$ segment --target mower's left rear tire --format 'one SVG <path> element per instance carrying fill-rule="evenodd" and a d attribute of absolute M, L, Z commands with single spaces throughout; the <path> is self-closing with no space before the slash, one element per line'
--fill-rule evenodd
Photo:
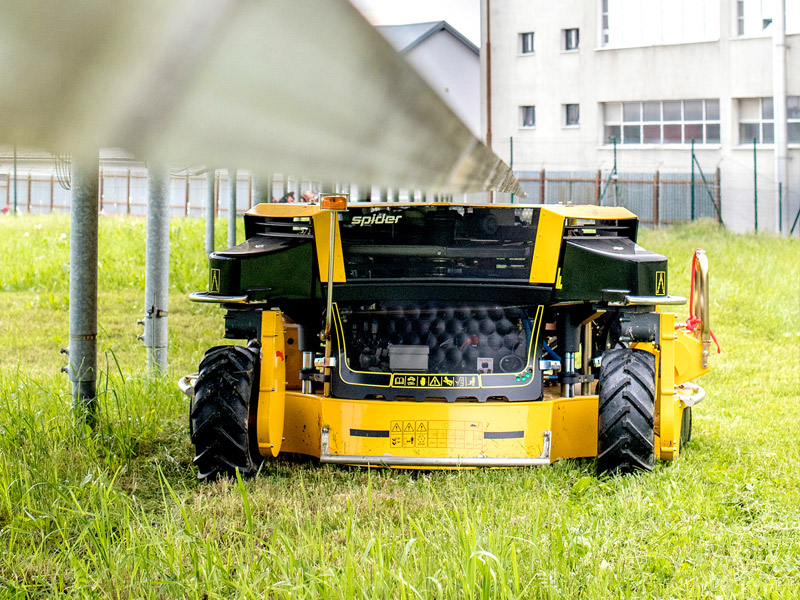
<path fill-rule="evenodd" d="M 257 381 L 259 362 L 259 349 L 236 346 L 220 346 L 209 349 L 200 364 L 199 375 L 195 385 L 195 394 L 191 411 L 191 438 L 196 450 L 194 461 L 198 468 L 198 478 L 202 480 L 214 480 L 221 476 L 235 477 L 237 469 L 243 477 L 254 476 L 262 459 L 254 449 L 255 434 L 251 410 L 257 400 L 252 395 L 258 391 Z"/>

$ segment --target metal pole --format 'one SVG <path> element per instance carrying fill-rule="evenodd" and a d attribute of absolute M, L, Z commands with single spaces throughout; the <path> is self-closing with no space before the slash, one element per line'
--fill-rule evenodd
<path fill-rule="evenodd" d="M 208 190 L 206 212 L 206 242 L 205 246 L 207 255 L 211 254 L 215 248 L 215 184 L 216 174 L 215 169 L 209 168 L 207 174 Z"/>
<path fill-rule="evenodd" d="M 657 169 L 654 174 L 653 189 L 653 225 L 656 229 L 659 225 L 659 210 L 660 212 L 659 204 L 660 196 L 659 198 L 660 190 L 660 173 Z"/>
<path fill-rule="evenodd" d="M 148 167 L 148 191 L 146 249 L 144 340 L 147 351 L 148 371 L 152 373 L 164 373 L 167 367 L 168 327 L 169 256 L 169 174 L 161 165 Z"/>
<path fill-rule="evenodd" d="M 229 205 L 228 214 L 229 218 L 228 223 L 228 247 L 232 247 L 236 245 L 237 200 L 237 168 L 229 168 Z"/>
<path fill-rule="evenodd" d="M 614 186 L 614 206 L 618 206 L 619 191 L 618 180 L 617 157 L 617 139 L 615 135 L 613 138 L 613 144 L 614 164 L 613 168 Z"/>
<path fill-rule="evenodd" d="M 15 144 L 14 146 L 13 164 L 14 178 L 14 195 L 13 214 L 17 215 L 17 149 Z"/>
<path fill-rule="evenodd" d="M 777 185 L 775 191 L 775 208 L 774 212 L 776 223 L 774 231 L 782 232 L 782 218 L 780 206 L 781 198 L 781 187 L 788 193 L 789 188 L 788 169 L 788 135 L 787 112 L 787 74 L 785 17 L 786 5 L 786 0 L 775 0 L 772 28 L 773 28 L 773 97 L 775 178 Z"/>
<path fill-rule="evenodd" d="M 778 187 L 778 225 L 779 225 L 778 229 L 779 233 L 782 233 L 782 190 L 783 186 L 782 182 L 779 182 Z"/>
<path fill-rule="evenodd" d="M 511 169 L 513 174 L 513 137 L 512 135 L 510 138 L 510 162 L 509 166 Z M 514 194 L 512 193 L 510 197 L 510 203 L 513 204 L 514 202 Z"/>
<path fill-rule="evenodd" d="M 753 137 L 753 154 L 754 176 L 754 229 L 756 233 L 758 230 L 758 197 L 757 190 L 758 192 L 757 177 L 757 154 L 756 150 L 757 138 Z"/>
<path fill-rule="evenodd" d="M 690 220 L 693 221 L 695 220 L 695 162 L 694 145 L 695 141 L 693 138 L 691 141 L 691 205 L 691 216 Z"/>
<path fill-rule="evenodd" d="M 72 385 L 73 407 L 78 423 L 94 427 L 97 421 L 96 379 L 97 375 L 97 285 L 98 263 L 98 195 L 99 153 L 92 156 L 73 157 L 70 218 L 70 293 L 69 316 L 69 375 Z"/>

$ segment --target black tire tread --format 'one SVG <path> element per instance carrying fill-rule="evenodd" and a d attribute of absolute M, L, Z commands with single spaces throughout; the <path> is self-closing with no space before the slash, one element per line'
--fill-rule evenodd
<path fill-rule="evenodd" d="M 688 406 L 682 410 L 680 445 L 680 451 L 683 452 L 685 446 L 691 441 L 693 421 L 692 416 L 692 407 Z"/>
<path fill-rule="evenodd" d="M 252 450 L 253 445 L 250 439 L 250 410 L 254 384 L 258 370 L 258 350 L 239 346 L 218 346 L 208 350 L 200 364 L 199 374 L 195 387 L 195 394 L 191 411 L 192 431 L 191 439 L 196 451 L 194 462 L 198 469 L 198 479 L 213 480 L 221 476 L 235 477 L 237 468 L 243 477 L 249 477 L 256 473 L 260 459 Z"/>
<path fill-rule="evenodd" d="M 623 348 L 607 350 L 602 357 L 602 363 L 597 390 L 599 401 L 597 469 L 599 473 L 613 475 L 630 473 L 640 470 L 650 471 L 654 468 L 655 456 L 654 421 L 656 382 L 655 358 L 653 354 L 640 349 Z"/>

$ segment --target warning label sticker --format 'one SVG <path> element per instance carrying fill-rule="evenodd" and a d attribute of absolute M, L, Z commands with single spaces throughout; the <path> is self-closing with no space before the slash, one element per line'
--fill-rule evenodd
<path fill-rule="evenodd" d="M 662 295 L 666 295 L 666 271 L 656 271 L 656 279 L 655 294 L 660 296 Z"/>
<path fill-rule="evenodd" d="M 480 377 L 476 375 L 422 375 L 400 374 L 393 374 L 390 387 L 418 388 L 480 388 Z"/>
<path fill-rule="evenodd" d="M 210 293 L 219 293 L 221 284 L 220 279 L 220 269 L 216 269 L 212 268 L 210 271 Z"/>
<path fill-rule="evenodd" d="M 484 438 L 483 423 L 466 421 L 391 421 L 389 430 L 390 448 L 409 448 L 414 447 L 474 449 L 481 449 Z"/>

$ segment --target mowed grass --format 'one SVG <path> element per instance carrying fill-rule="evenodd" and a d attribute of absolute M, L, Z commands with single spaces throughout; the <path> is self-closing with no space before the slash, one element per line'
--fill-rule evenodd
<path fill-rule="evenodd" d="M 677 462 L 658 464 L 652 473 L 613 479 L 597 479 L 593 460 L 560 461 L 549 468 L 426 473 L 322 467 L 312 461 L 271 461 L 254 480 L 200 484 L 196 480 L 187 428 L 188 403 L 174 383 L 180 375 L 195 370 L 205 348 L 220 343 L 223 323 L 219 308 L 187 302 L 186 293 L 205 288 L 204 223 L 200 220 L 174 220 L 171 233 L 170 369 L 164 380 L 145 376 L 145 350 L 136 337 L 143 308 L 145 223 L 140 219 L 100 218 L 100 425 L 92 436 L 73 421 L 69 382 L 59 370 L 67 360 L 58 352 L 68 341 L 68 220 L 64 217 L 1 217 L 0 222 L 0 549 L 0 597 L 155 598 L 797 598 L 800 585 L 800 242 L 761 235 L 734 235 L 707 223 L 641 233 L 640 244 L 670 257 L 670 293 L 688 296 L 689 260 L 694 247 L 704 247 L 710 256 L 713 329 L 724 351 L 712 357 L 713 371 L 702 379 L 709 396 L 696 410 L 693 441 Z M 225 224 L 220 222 L 218 247 L 224 246 Z"/>

